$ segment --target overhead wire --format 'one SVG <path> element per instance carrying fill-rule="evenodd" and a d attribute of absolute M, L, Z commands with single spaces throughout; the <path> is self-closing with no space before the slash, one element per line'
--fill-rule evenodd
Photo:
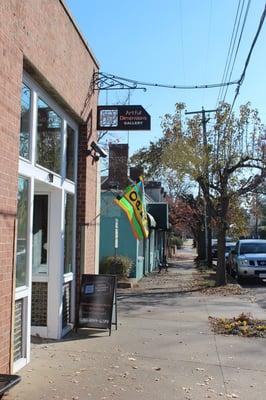
<path fill-rule="evenodd" d="M 98 81 L 101 77 L 101 76 L 106 78 L 118 80 L 130 83 L 134 85 L 131 89 L 137 88 L 138 84 L 139 85 L 154 87 L 169 88 L 176 89 L 205 89 L 214 88 L 222 86 L 235 85 L 237 84 L 238 80 L 234 80 L 229 82 L 217 83 L 210 84 L 188 85 L 175 85 L 159 83 L 145 82 L 131 79 L 107 73 L 101 72 L 97 73 L 98 77 L 97 76 Z"/>
<path fill-rule="evenodd" d="M 233 62 L 231 69 L 230 74 L 228 78 L 230 81 L 232 74 L 235 64 L 238 52 L 242 38 L 243 33 L 245 26 L 248 14 L 250 6 L 251 0 L 249 0 L 247 5 L 245 14 L 241 30 L 237 46 Z M 224 95 L 223 100 L 224 103 L 225 99 L 228 90 L 228 86 L 227 88 L 226 86 Z"/>
<path fill-rule="evenodd" d="M 239 94 L 241 85 L 242 85 L 245 78 L 246 71 L 250 61 L 252 53 L 254 49 L 255 45 L 257 41 L 263 25 L 265 19 L 266 13 L 266 3 L 264 6 L 264 9 L 260 19 L 259 25 L 258 27 L 250 48 L 248 55 L 246 59 L 242 73 L 238 82 L 235 94 L 231 107 L 231 113 L 232 111 L 234 106 L 237 98 Z"/>
<path fill-rule="evenodd" d="M 234 37 L 231 51 L 230 60 L 227 66 L 227 72 L 226 70 L 225 80 L 229 79 L 228 78 L 229 69 L 232 61 L 233 56 L 235 49 L 236 42 L 238 35 L 238 33 L 242 16 L 243 11 L 245 2 L 245 0 L 243 0 L 239 16 L 235 33 Z M 223 97 L 223 93 L 222 93 L 221 97 Z M 223 91 L 223 89 L 221 90 Z"/>
<path fill-rule="evenodd" d="M 242 1 L 242 9 L 244 4 L 243 0 L 238 0 L 238 4 L 235 18 L 229 46 L 227 56 L 225 65 L 222 78 L 222 82 L 224 82 L 226 79 L 228 68 L 229 64 L 230 65 L 233 52 L 233 42 L 235 41 L 236 33 L 236 27 L 238 23 L 239 19 L 239 14 L 241 2 Z M 223 95 L 223 90 L 221 86 L 220 88 L 217 100 L 216 107 L 218 106 L 219 102 Z"/>

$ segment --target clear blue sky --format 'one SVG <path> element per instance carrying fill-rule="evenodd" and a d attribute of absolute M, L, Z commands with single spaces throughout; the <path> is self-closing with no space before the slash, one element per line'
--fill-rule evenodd
<path fill-rule="evenodd" d="M 103 0 L 99 1 L 77 0 L 65 0 L 80 29 L 99 62 L 101 71 L 141 81 L 186 85 L 192 85 L 221 82 L 238 4 L 238 0 L 129 0 Z M 183 90 L 148 88 L 146 93 L 139 90 L 131 91 L 131 104 L 141 104 L 152 116 L 152 130 L 148 132 L 131 132 L 129 137 L 130 153 L 161 136 L 160 117 L 167 113 L 173 113 L 175 103 L 181 101 L 186 103 L 188 111 L 200 110 L 203 105 L 205 109 L 212 109 L 216 107 L 219 89 L 195 90 Z M 248 101 L 259 110 L 262 120 L 266 123 L 266 21 L 255 47 L 235 108 Z M 255 34 L 265 4 L 265 0 L 252 0 L 241 43 L 232 76 L 233 80 L 240 78 L 250 46 Z M 114 104 L 123 102 L 128 95 L 128 91 L 108 91 L 108 97 L 105 92 L 101 92 L 99 104 Z M 127 142 L 127 134 L 116 132 L 112 135 L 122 143 Z M 231 102 L 234 96 L 235 86 L 228 90 L 226 101 Z"/>

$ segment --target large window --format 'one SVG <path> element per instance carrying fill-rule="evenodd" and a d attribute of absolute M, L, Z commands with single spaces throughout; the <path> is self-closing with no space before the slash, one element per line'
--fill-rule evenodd
<path fill-rule="evenodd" d="M 67 126 L 67 137 L 66 156 L 66 178 L 71 180 L 74 181 L 74 175 L 75 155 L 75 132 L 68 124 Z"/>
<path fill-rule="evenodd" d="M 61 169 L 61 132 L 62 120 L 44 101 L 39 98 L 38 101 L 38 116 L 37 139 L 36 163 L 60 175 Z"/>
<path fill-rule="evenodd" d="M 28 197 L 29 187 L 28 180 L 22 177 L 19 177 L 18 184 L 18 195 L 17 218 L 17 241 L 16 264 L 16 287 L 26 286 L 27 282 L 27 248 L 28 214 Z"/>
<path fill-rule="evenodd" d="M 31 106 L 31 91 L 27 86 L 23 84 L 22 86 L 21 97 L 21 112 L 20 135 L 20 156 L 29 159 L 30 145 L 30 118 L 31 112 L 30 114 Z"/>
<path fill-rule="evenodd" d="M 72 272 L 73 268 L 72 269 L 73 249 L 73 226 L 74 204 L 74 197 L 71 193 L 66 193 L 65 217 L 65 226 L 64 247 L 64 272 L 65 274 L 71 272 Z"/>

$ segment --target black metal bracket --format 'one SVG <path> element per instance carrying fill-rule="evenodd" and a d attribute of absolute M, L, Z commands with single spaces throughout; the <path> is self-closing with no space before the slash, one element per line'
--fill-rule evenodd
<path fill-rule="evenodd" d="M 132 81 L 133 82 L 124 81 L 123 78 L 120 78 L 113 75 L 101 72 L 95 72 L 93 76 L 93 90 L 135 90 L 139 89 L 144 91 L 148 90 L 145 87 L 139 86 L 138 82 Z"/>

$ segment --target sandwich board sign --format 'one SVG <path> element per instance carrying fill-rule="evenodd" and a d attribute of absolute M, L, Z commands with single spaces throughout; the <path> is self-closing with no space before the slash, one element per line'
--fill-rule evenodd
<path fill-rule="evenodd" d="M 147 130 L 151 130 L 151 120 L 150 116 L 144 108 L 140 105 L 109 105 L 105 106 L 97 106 L 97 130 L 104 131 L 102 130 L 114 131 L 118 131 Z"/>
<path fill-rule="evenodd" d="M 83 274 L 82 277 L 79 310 L 79 320 L 78 327 L 84 327 L 109 330 L 109 335 L 111 335 L 111 330 L 112 324 L 116 325 L 117 330 L 117 316 L 116 293 L 116 275 L 105 275 Z"/>

